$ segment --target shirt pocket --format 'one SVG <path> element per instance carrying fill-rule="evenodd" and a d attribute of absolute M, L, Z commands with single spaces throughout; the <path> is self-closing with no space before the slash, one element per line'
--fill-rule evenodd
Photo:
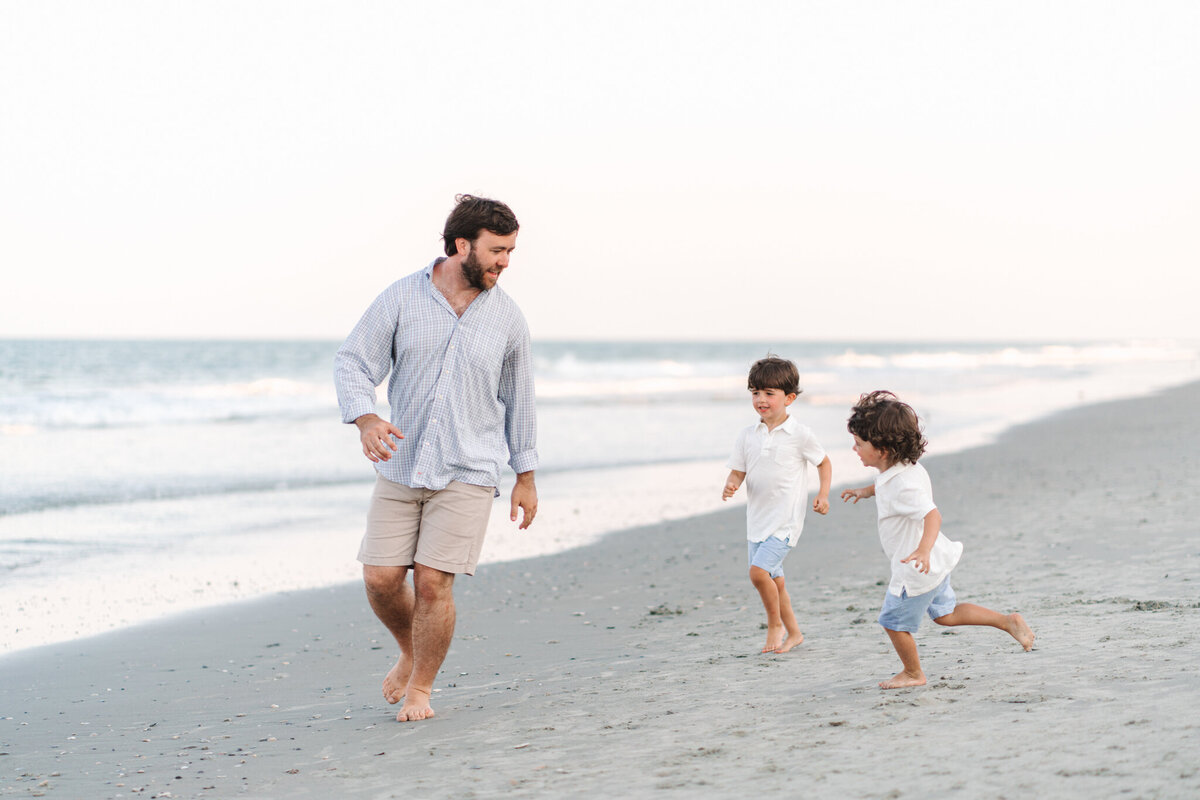
<path fill-rule="evenodd" d="M 772 460 L 782 469 L 791 470 L 799 469 L 803 464 L 803 460 L 800 454 L 793 448 L 780 445 L 776 445 L 773 449 L 771 456 Z"/>

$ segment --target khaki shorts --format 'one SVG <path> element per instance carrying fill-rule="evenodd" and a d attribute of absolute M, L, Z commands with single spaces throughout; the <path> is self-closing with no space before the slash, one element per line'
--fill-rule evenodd
<path fill-rule="evenodd" d="M 494 500 L 495 488 L 477 486 L 455 481 L 442 490 L 416 489 L 395 483 L 378 476 L 368 513 L 366 530 L 357 559 L 364 564 L 376 566 L 410 566 L 417 563 L 449 573 L 474 575 Z"/>

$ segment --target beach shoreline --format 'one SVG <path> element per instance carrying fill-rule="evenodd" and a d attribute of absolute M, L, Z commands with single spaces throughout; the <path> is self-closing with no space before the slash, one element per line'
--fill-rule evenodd
<path fill-rule="evenodd" d="M 458 628 L 434 694 L 435 720 L 397 724 L 378 687 L 396 652 L 356 584 L 296 592 L 186 614 L 125 630 L 0 656 L 0 796 L 91 797 L 468 797 L 620 794 L 734 797 L 753 781 L 756 791 L 800 791 L 822 797 L 964 796 L 1183 797 L 1200 793 L 1200 726 L 1186 710 L 1200 705 L 1200 560 L 1190 508 L 1200 477 L 1185 443 L 1196 439 L 1199 383 L 1145 397 L 1081 407 L 1012 429 L 988 446 L 927 460 L 945 532 L 966 546 L 954 579 L 961 600 L 1024 613 L 1039 637 L 1032 653 L 999 631 L 923 628 L 917 636 L 929 686 L 883 693 L 874 683 L 896 672 L 897 659 L 874 620 L 887 571 L 875 534 L 874 504 L 836 505 L 828 517 L 809 516 L 803 537 L 787 563 L 788 585 L 807 641 L 787 655 L 760 655 L 762 611 L 746 578 L 741 507 L 614 533 L 591 545 L 537 558 L 490 564 L 457 583 Z"/>

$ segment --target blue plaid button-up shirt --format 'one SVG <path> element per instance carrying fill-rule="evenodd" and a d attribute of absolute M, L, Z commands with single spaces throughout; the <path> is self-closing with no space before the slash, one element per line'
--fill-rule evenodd
<path fill-rule="evenodd" d="M 480 292 L 460 318 L 432 283 L 432 270 L 441 259 L 391 285 L 376 298 L 336 354 L 334 376 L 344 423 L 376 410 L 375 389 L 391 373 L 388 390 L 392 422 L 404 435 L 391 459 L 374 465 L 383 478 L 411 487 L 439 490 L 455 480 L 479 486 L 497 486 L 505 455 L 516 474 L 537 468 L 535 403 L 530 340 L 527 324 L 515 302 L 499 286 Z"/>

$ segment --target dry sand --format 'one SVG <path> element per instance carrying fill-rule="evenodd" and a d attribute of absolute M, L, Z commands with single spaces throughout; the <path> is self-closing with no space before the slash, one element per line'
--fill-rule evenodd
<path fill-rule="evenodd" d="M 885 692 L 875 687 L 899 665 L 875 619 L 888 568 L 876 542 L 873 502 L 835 507 L 828 518 L 812 518 L 787 564 L 789 586 L 807 641 L 787 655 L 760 655 L 762 610 L 746 576 L 741 509 L 620 533 L 570 553 L 485 567 L 458 585 L 459 626 L 433 701 L 439 716 L 424 723 L 396 724 L 378 686 L 395 653 L 356 585 L 274 597 L 0 658 L 0 796 L 62 797 L 457 798 L 507 796 L 733 797 L 751 793 L 836 798 L 1200 797 L 1200 547 L 1194 513 L 1200 482 L 1196 451 L 1200 385 L 1157 396 L 1079 409 L 1009 432 L 997 445 L 927 461 L 947 533 L 967 547 L 953 581 L 961 600 L 1024 613 L 1039 637 L 1029 654 L 998 630 L 924 626 L 917 636 L 929 686 Z"/>

